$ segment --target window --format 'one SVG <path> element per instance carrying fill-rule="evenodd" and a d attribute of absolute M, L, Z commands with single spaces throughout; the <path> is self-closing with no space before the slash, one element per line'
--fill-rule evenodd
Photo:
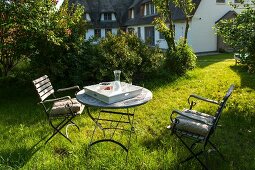
<path fill-rule="evenodd" d="M 90 15 L 87 13 L 85 13 L 85 20 L 90 21 L 91 21 Z"/>
<path fill-rule="evenodd" d="M 165 39 L 164 35 L 160 32 L 159 33 L 159 39 Z"/>
<path fill-rule="evenodd" d="M 107 36 L 107 33 L 112 33 L 112 29 L 105 29 L 105 33 Z"/>
<path fill-rule="evenodd" d="M 154 4 L 151 4 L 150 8 L 151 12 L 151 14 L 155 14 L 155 9 Z"/>
<path fill-rule="evenodd" d="M 146 3 L 145 6 L 145 15 L 151 15 L 156 14 L 155 10 L 156 11 L 154 4 L 150 3 Z"/>
<path fill-rule="evenodd" d="M 241 0 L 234 0 L 234 3 L 241 3 Z"/>
<path fill-rule="evenodd" d="M 225 3 L 225 0 L 216 0 L 216 3 Z"/>
<path fill-rule="evenodd" d="M 129 9 L 128 13 L 128 17 L 129 19 L 133 19 L 134 17 L 134 9 L 132 8 L 130 9 Z"/>
<path fill-rule="evenodd" d="M 137 34 L 139 35 L 137 35 L 140 39 L 141 37 L 141 29 L 142 28 L 138 27 L 138 33 Z"/>
<path fill-rule="evenodd" d="M 112 13 L 104 13 L 104 20 L 108 21 L 111 20 L 112 20 Z"/>
<path fill-rule="evenodd" d="M 128 28 L 128 33 L 134 33 L 134 28 Z"/>
<path fill-rule="evenodd" d="M 94 35 L 95 37 L 99 37 L 100 39 L 101 35 L 101 29 L 95 29 L 94 31 Z"/>

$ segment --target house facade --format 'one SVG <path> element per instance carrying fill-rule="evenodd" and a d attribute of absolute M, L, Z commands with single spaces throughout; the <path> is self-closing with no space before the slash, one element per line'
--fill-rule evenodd
<path fill-rule="evenodd" d="M 117 34 L 119 29 L 136 33 L 139 38 L 153 46 L 156 45 L 163 49 L 167 49 L 168 47 L 164 37 L 157 31 L 152 23 L 155 17 L 158 17 L 156 9 L 151 0 L 73 0 L 72 3 L 79 3 L 85 6 L 85 10 L 86 12 L 84 16 L 86 20 L 91 24 L 86 34 L 86 40 L 94 36 L 101 37 L 105 37 L 107 33 Z M 216 34 L 214 28 L 215 24 L 221 20 L 234 17 L 243 9 L 234 9 L 228 4 L 230 3 L 239 4 L 239 0 L 192 0 L 195 4 L 195 8 L 190 22 L 190 26 L 188 34 L 188 43 L 196 53 L 205 52 L 218 51 L 221 49 L 227 48 L 222 41 Z M 171 9 L 175 28 L 175 37 L 177 42 L 179 38 L 184 36 L 185 26 L 185 17 L 181 10 L 171 5 Z M 248 4 L 252 0 L 246 0 Z"/>

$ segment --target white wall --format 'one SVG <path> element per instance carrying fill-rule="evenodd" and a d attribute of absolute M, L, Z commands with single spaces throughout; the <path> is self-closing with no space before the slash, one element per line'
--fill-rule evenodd
<path fill-rule="evenodd" d="M 203 52 L 216 51 L 217 49 L 217 36 L 214 29 L 212 28 L 215 26 L 215 22 L 225 15 L 228 11 L 233 10 L 228 4 L 228 0 L 226 0 L 226 3 L 216 3 L 216 0 L 202 0 L 197 10 L 190 23 L 190 26 L 188 34 L 188 42 L 195 52 Z M 185 27 L 185 23 L 179 22 L 175 22 L 175 40 L 178 41 L 180 37 L 184 37 Z M 156 45 L 157 43 L 160 48 L 166 49 L 168 48 L 167 44 L 165 40 L 159 38 L 159 33 L 155 28 L 155 43 Z M 144 27 L 149 26 L 153 26 L 151 25 L 141 25 L 141 39 L 144 40 Z M 127 27 L 130 28 L 134 28 L 137 33 L 137 30 L 138 26 L 134 26 L 132 27 Z M 235 12 L 240 13 L 241 9 L 237 9 Z M 234 2 L 234 0 L 229 1 Z"/>
<path fill-rule="evenodd" d="M 188 35 L 188 42 L 192 47 L 195 52 L 201 52 L 216 51 L 217 49 L 217 37 L 216 33 L 214 29 L 215 23 L 217 21 L 229 11 L 234 9 L 228 5 L 228 4 L 227 0 L 226 1 L 226 3 L 216 3 L 216 0 L 205 0 L 201 1 L 199 6 L 194 16 L 193 16 Z M 238 14 L 241 10 L 235 10 Z M 232 3 L 235 0 L 231 0 Z"/>

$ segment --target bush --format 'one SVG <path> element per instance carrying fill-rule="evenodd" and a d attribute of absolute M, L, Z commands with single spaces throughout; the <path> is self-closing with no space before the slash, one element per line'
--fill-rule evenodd
<path fill-rule="evenodd" d="M 223 38 L 224 42 L 233 48 L 235 52 L 241 53 L 244 54 L 249 54 L 245 61 L 247 63 L 249 70 L 247 71 L 252 72 L 255 68 L 255 35 L 254 31 L 255 23 L 255 12 L 254 7 L 255 3 L 254 1 L 249 4 L 242 4 L 243 2 L 241 1 L 241 5 L 244 5 L 245 9 L 235 17 L 235 18 L 227 20 L 223 20 L 216 24 L 216 28 L 217 34 Z M 233 7 L 237 7 L 239 6 L 235 6 Z"/>
<path fill-rule="evenodd" d="M 188 44 L 184 44 L 182 39 L 178 42 L 177 46 L 177 50 L 175 51 L 169 50 L 165 53 L 166 57 L 166 60 L 165 65 L 166 69 L 171 71 L 173 73 L 179 75 L 185 74 L 187 70 L 189 70 L 193 69 L 196 65 L 196 58 L 197 58 L 192 49 Z"/>
<path fill-rule="evenodd" d="M 118 69 L 122 71 L 122 74 L 127 81 L 131 81 L 132 80 L 141 78 L 144 74 L 149 73 L 155 71 L 160 67 L 163 60 L 163 56 L 159 48 L 153 48 L 149 47 L 139 39 L 136 35 L 122 32 L 118 35 L 108 34 L 106 38 L 99 42 L 99 47 L 102 58 L 103 65 L 101 65 L 100 72 L 104 78 L 109 80 L 113 78 L 112 70 Z"/>

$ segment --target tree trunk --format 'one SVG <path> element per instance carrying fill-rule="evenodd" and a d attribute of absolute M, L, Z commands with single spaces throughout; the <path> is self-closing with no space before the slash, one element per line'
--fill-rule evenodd
<path fill-rule="evenodd" d="M 184 44 L 182 45 L 186 45 L 187 41 L 188 32 L 189 26 L 189 17 L 186 17 L 186 24 L 184 38 Z"/>
<path fill-rule="evenodd" d="M 174 29 L 171 10 L 170 9 L 170 5 L 168 0 L 167 0 L 166 4 L 167 8 L 168 10 L 169 8 L 168 13 L 169 26 L 170 36 L 169 41 L 167 41 L 168 46 L 173 48 L 170 48 L 174 51 L 176 51 L 176 48 L 174 38 L 175 40 L 174 31 L 175 33 Z"/>

